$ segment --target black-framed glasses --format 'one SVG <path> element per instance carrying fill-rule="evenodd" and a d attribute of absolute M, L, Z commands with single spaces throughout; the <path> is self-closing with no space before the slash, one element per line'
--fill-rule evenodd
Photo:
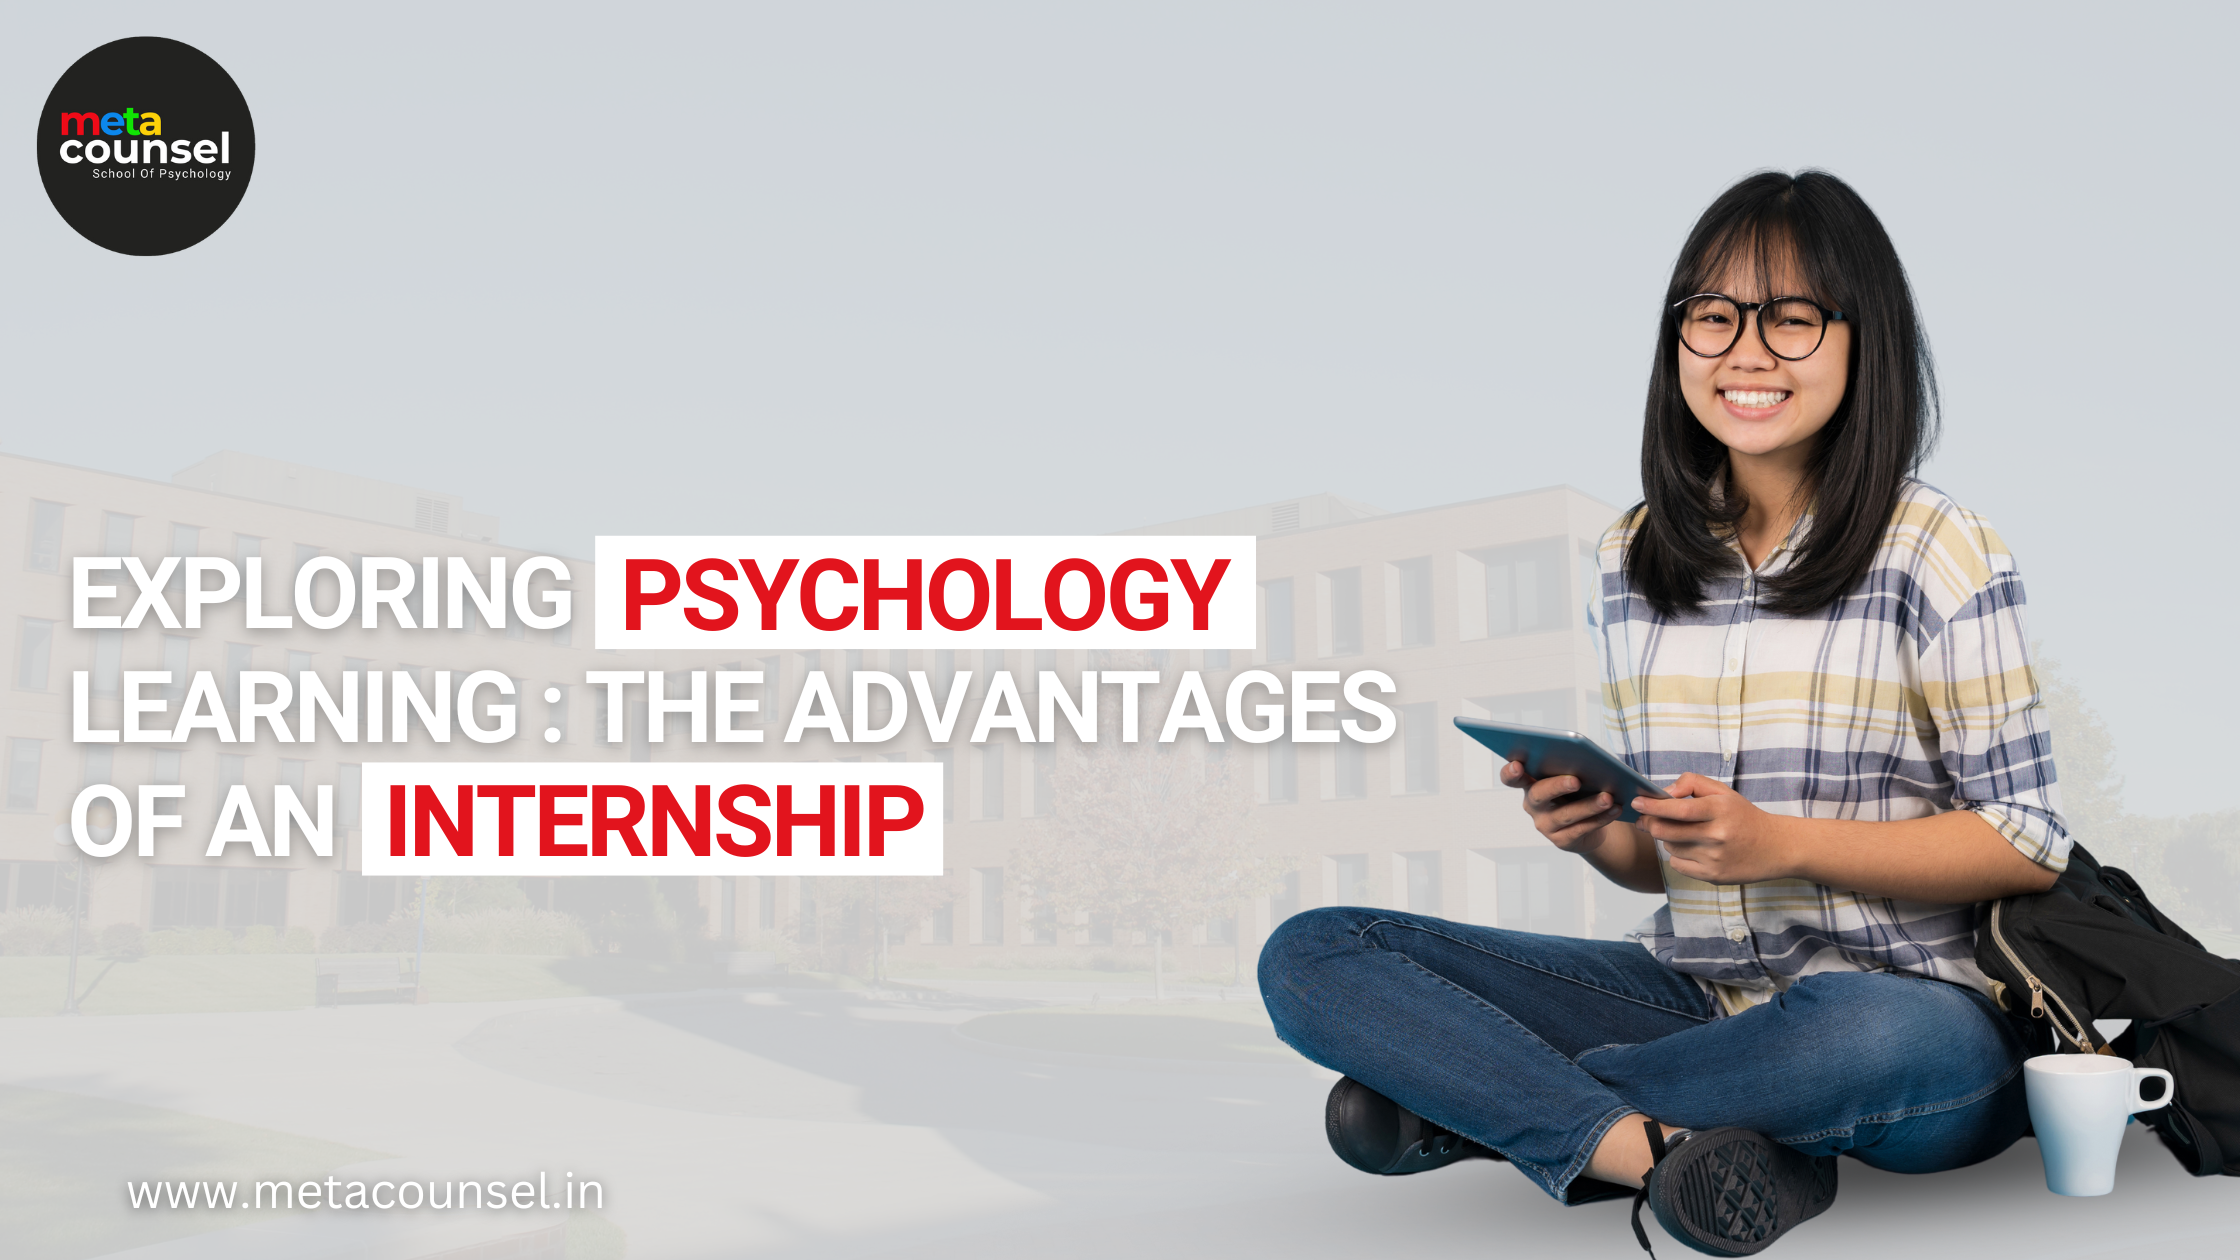
<path fill-rule="evenodd" d="M 1760 340 L 1770 354 L 1785 361 L 1803 360 L 1815 352 L 1823 341 L 1829 324 L 1847 320 L 1846 314 L 1802 297 L 1778 297 L 1763 303 L 1744 303 L 1718 293 L 1703 293 L 1683 299 L 1670 307 L 1682 345 L 1699 357 L 1718 358 L 1729 352 L 1739 339 L 1746 317 L 1755 312 Z"/>

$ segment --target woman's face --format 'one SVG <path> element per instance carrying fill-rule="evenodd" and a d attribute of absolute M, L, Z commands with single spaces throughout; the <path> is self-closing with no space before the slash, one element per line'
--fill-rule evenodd
<path fill-rule="evenodd" d="M 1770 353 L 1758 330 L 1758 312 L 1750 312 L 1741 334 L 1722 357 L 1701 357 L 1683 345 L 1675 347 L 1683 392 L 1697 420 L 1734 454 L 1802 463 L 1814 439 L 1842 402 L 1848 382 L 1850 326 L 1845 320 L 1828 323 L 1822 344 L 1806 358 L 1789 362 Z M 1806 293 L 1802 287 L 1782 287 L 1765 294 L 1743 268 L 1736 268 L 1716 291 L 1746 303 Z M 1794 285 L 1793 277 L 1781 277 L 1781 283 Z"/>

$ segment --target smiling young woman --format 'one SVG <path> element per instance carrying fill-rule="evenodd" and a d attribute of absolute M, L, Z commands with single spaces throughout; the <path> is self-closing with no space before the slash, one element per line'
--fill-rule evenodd
<path fill-rule="evenodd" d="M 1638 825 L 1569 776 L 1533 781 L 1516 762 L 1503 769 L 1539 832 L 1624 887 L 1666 894 L 1668 904 L 1624 942 L 1577 941 L 1358 907 L 1308 911 L 1282 924 L 1261 955 L 1262 990 L 1279 1034 L 1309 1057 L 1343 1073 L 1325 1120 L 1339 1155 L 1373 1173 L 1409 1173 L 1475 1156 L 1506 1159 L 1567 1204 L 1628 1192 L 1672 1235 L 1711 1255 L 1751 1255 L 1833 1202 L 1839 1154 L 1891 1171 L 1930 1172 L 1988 1159 L 2026 1130 L 2021 1074 L 2030 1028 L 1997 1008 L 1973 959 L 1973 932 L 1987 900 L 2050 887 L 2069 853 L 2013 559 L 1989 524 L 1914 477 L 1938 420 L 1933 371 L 1902 264 L 1872 210 L 1833 175 L 1753 175 L 1719 197 L 1689 235 L 1668 286 L 1644 424 L 1641 503 L 1610 529 L 1599 548 L 1599 645 L 1611 747 L 1672 799 L 1634 799 Z"/>

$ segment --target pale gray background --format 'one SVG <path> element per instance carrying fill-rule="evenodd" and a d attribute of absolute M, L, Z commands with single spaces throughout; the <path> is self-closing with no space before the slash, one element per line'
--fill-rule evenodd
<path fill-rule="evenodd" d="M 159 478 L 224 447 L 458 491 L 505 520 L 507 541 L 585 554 L 594 532 L 1099 532 L 1325 489 L 1401 510 L 1561 481 L 1627 503 L 1657 295 L 1686 226 L 1721 187 L 1756 167 L 1824 166 L 1854 182 L 1882 214 L 1916 280 L 1944 373 L 1949 434 L 1931 478 L 2002 527 L 2029 578 L 2035 629 L 2113 726 L 2136 813 L 2217 809 L 2230 760 L 2226 490 L 2232 456 L 2234 10 L 2219 6 L 1556 6 L 1284 4 L 228 7 L 113 4 L 12 8 L 0 46 L 0 112 L 25 136 L 61 69 L 101 41 L 151 32 L 189 40 L 231 69 L 257 115 L 260 160 L 243 208 L 217 236 L 180 256 L 130 259 L 84 243 L 51 211 L 25 144 L 0 180 L 0 343 L 10 450 Z"/>

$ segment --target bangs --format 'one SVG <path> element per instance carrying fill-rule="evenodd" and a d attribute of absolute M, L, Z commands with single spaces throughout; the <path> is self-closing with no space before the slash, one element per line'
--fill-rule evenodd
<path fill-rule="evenodd" d="M 1729 222 L 1709 226 L 1678 263 L 1667 305 L 1700 293 L 1718 292 L 1747 301 L 1765 301 L 1780 297 L 1805 297 L 1833 309 L 1845 309 L 1835 260 L 1812 248 L 1804 225 L 1798 224 L 1791 199 L 1775 196 L 1741 208 Z"/>

